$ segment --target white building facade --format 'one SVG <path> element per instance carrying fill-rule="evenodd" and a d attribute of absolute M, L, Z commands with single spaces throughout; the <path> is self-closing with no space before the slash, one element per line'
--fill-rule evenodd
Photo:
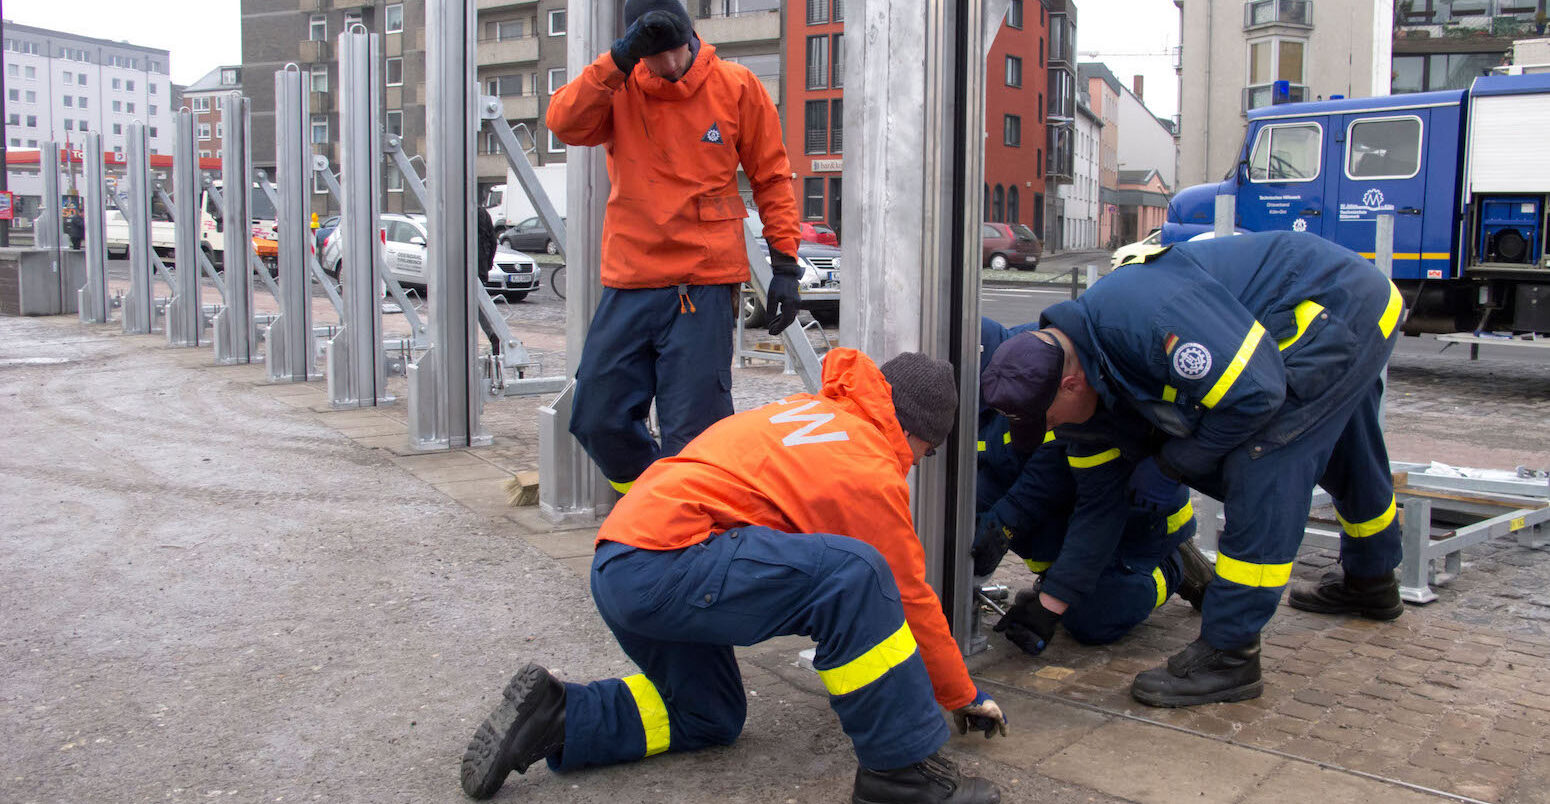
<path fill-rule="evenodd" d="M 1071 183 L 1060 186 L 1059 193 L 1064 202 L 1065 216 L 1064 247 L 1072 251 L 1098 248 L 1098 227 L 1100 204 L 1100 140 L 1103 123 L 1085 102 L 1078 102 L 1075 119 L 1073 151 L 1073 178 Z"/>

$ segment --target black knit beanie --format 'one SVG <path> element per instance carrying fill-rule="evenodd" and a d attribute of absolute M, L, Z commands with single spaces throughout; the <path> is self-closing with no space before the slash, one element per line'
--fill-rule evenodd
<path fill-rule="evenodd" d="M 623 22 L 625 31 L 641 16 L 652 11 L 662 11 L 676 18 L 680 24 L 679 28 L 684 38 L 678 45 L 689 44 L 692 39 L 693 22 L 680 0 L 626 0 Z"/>
<path fill-rule="evenodd" d="M 955 422 L 958 391 L 951 364 L 917 352 L 905 352 L 886 362 L 880 369 L 892 388 L 892 398 L 899 423 L 905 431 L 935 446 L 945 441 Z"/>

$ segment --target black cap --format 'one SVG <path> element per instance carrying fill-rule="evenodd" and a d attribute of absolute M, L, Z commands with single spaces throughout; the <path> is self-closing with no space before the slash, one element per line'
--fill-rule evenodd
<path fill-rule="evenodd" d="M 982 402 L 1008 416 L 1013 446 L 1022 451 L 1032 451 L 1042 443 L 1046 430 L 1046 412 L 1054 400 L 1064 368 L 1064 352 L 1058 344 L 1047 341 L 1030 332 L 1023 332 L 999 345 L 981 376 L 980 385 Z"/>
<path fill-rule="evenodd" d="M 672 49 L 689 43 L 692 37 L 693 23 L 683 4 L 677 0 L 626 0 L 624 12 L 623 23 L 626 30 L 641 17 L 650 12 L 662 12 L 672 18 L 677 36 L 667 49 Z"/>

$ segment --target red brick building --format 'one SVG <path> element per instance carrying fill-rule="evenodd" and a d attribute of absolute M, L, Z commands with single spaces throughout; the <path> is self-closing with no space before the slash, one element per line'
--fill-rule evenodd
<path fill-rule="evenodd" d="M 786 79 L 784 127 L 788 154 L 795 174 L 794 185 L 802 221 L 823 221 L 840 232 L 843 150 L 844 0 L 808 0 L 804 3 L 787 3 L 785 47 Z"/>
<path fill-rule="evenodd" d="M 985 77 L 984 218 L 990 221 L 1027 224 L 1043 239 L 1045 188 L 1044 156 L 1047 139 L 1045 129 L 1047 75 L 1048 13 L 1042 2 L 1014 0 L 990 48 Z"/>

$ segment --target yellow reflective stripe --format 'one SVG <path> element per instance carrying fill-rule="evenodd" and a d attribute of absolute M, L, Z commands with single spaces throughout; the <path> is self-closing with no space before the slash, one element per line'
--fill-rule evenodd
<path fill-rule="evenodd" d="M 1379 323 L 1379 327 L 1385 339 L 1391 335 L 1397 323 L 1403 308 L 1403 299 L 1397 288 L 1390 282 L 1390 298 L 1386 309 Z"/>
<path fill-rule="evenodd" d="M 644 729 L 646 748 L 645 757 L 668 751 L 670 744 L 670 725 L 667 709 L 658 691 L 649 679 L 642 674 L 636 674 L 622 679 L 630 691 L 636 703 Z"/>
<path fill-rule="evenodd" d="M 1167 533 L 1171 534 L 1176 532 L 1182 528 L 1191 521 L 1194 515 L 1192 506 L 1192 502 L 1186 502 L 1182 507 L 1168 517 L 1167 522 Z"/>
<path fill-rule="evenodd" d="M 1237 560 L 1219 551 L 1215 567 L 1217 575 L 1224 580 L 1246 586 L 1271 588 L 1284 586 L 1289 582 L 1293 565 L 1292 561 L 1282 564 L 1260 564 Z"/>
<path fill-rule="evenodd" d="M 984 440 L 980 440 L 976 442 L 977 446 L 977 451 L 982 452 L 987 451 L 987 444 Z"/>
<path fill-rule="evenodd" d="M 1166 600 L 1168 596 L 1168 592 L 1164 575 L 1159 567 L 1153 569 L 1152 576 L 1155 583 L 1156 593 L 1154 608 L 1160 607 Z"/>
<path fill-rule="evenodd" d="M 633 481 L 622 483 L 610 480 L 609 483 L 616 491 L 622 495 L 627 493 L 633 487 Z"/>
<path fill-rule="evenodd" d="M 1374 535 L 1381 532 L 1390 526 L 1394 520 L 1397 512 L 1396 502 L 1391 496 L 1391 500 L 1384 512 L 1375 518 L 1361 522 L 1354 523 L 1347 520 L 1337 512 L 1337 518 L 1341 524 L 1345 533 L 1354 538 L 1362 538 Z"/>
<path fill-rule="evenodd" d="M 1452 256 L 1449 252 L 1397 252 L 1392 255 L 1395 260 L 1451 260 Z M 1375 260 L 1377 256 L 1375 252 L 1359 252 L 1362 257 Z"/>
<path fill-rule="evenodd" d="M 1305 333 L 1312 322 L 1325 308 L 1321 305 L 1311 300 L 1307 300 L 1298 304 L 1293 311 L 1296 323 L 1296 331 L 1287 338 L 1278 341 L 1278 349 L 1284 351 L 1297 342 Z"/>
<path fill-rule="evenodd" d="M 1264 327 L 1256 321 L 1244 339 L 1233 359 L 1216 383 L 1202 400 L 1202 404 L 1208 408 L 1213 408 L 1226 395 L 1243 371 L 1265 333 Z"/>
<path fill-rule="evenodd" d="M 1056 437 L 1052 430 L 1050 430 L 1045 433 L 1042 443 L 1046 444 L 1054 441 Z M 1010 443 L 1010 434 L 1008 431 L 1007 437 L 1007 443 Z"/>
<path fill-rule="evenodd" d="M 906 622 L 894 633 L 860 656 L 836 668 L 817 671 L 830 695 L 841 696 L 862 688 L 877 680 L 894 667 L 902 663 L 916 653 L 917 645 Z"/>
<path fill-rule="evenodd" d="M 1120 457 L 1121 453 L 1118 448 L 1113 448 L 1091 456 L 1067 456 L 1068 464 L 1073 468 L 1083 469 L 1096 467 Z"/>
<path fill-rule="evenodd" d="M 1052 566 L 1052 562 L 1048 561 L 1038 561 L 1031 559 L 1025 559 L 1025 563 L 1030 570 L 1035 573 L 1042 573 L 1047 570 Z"/>
<path fill-rule="evenodd" d="M 1169 403 L 1176 401 L 1177 397 L 1177 389 L 1170 385 L 1165 385 L 1162 394 L 1162 400 Z"/>

